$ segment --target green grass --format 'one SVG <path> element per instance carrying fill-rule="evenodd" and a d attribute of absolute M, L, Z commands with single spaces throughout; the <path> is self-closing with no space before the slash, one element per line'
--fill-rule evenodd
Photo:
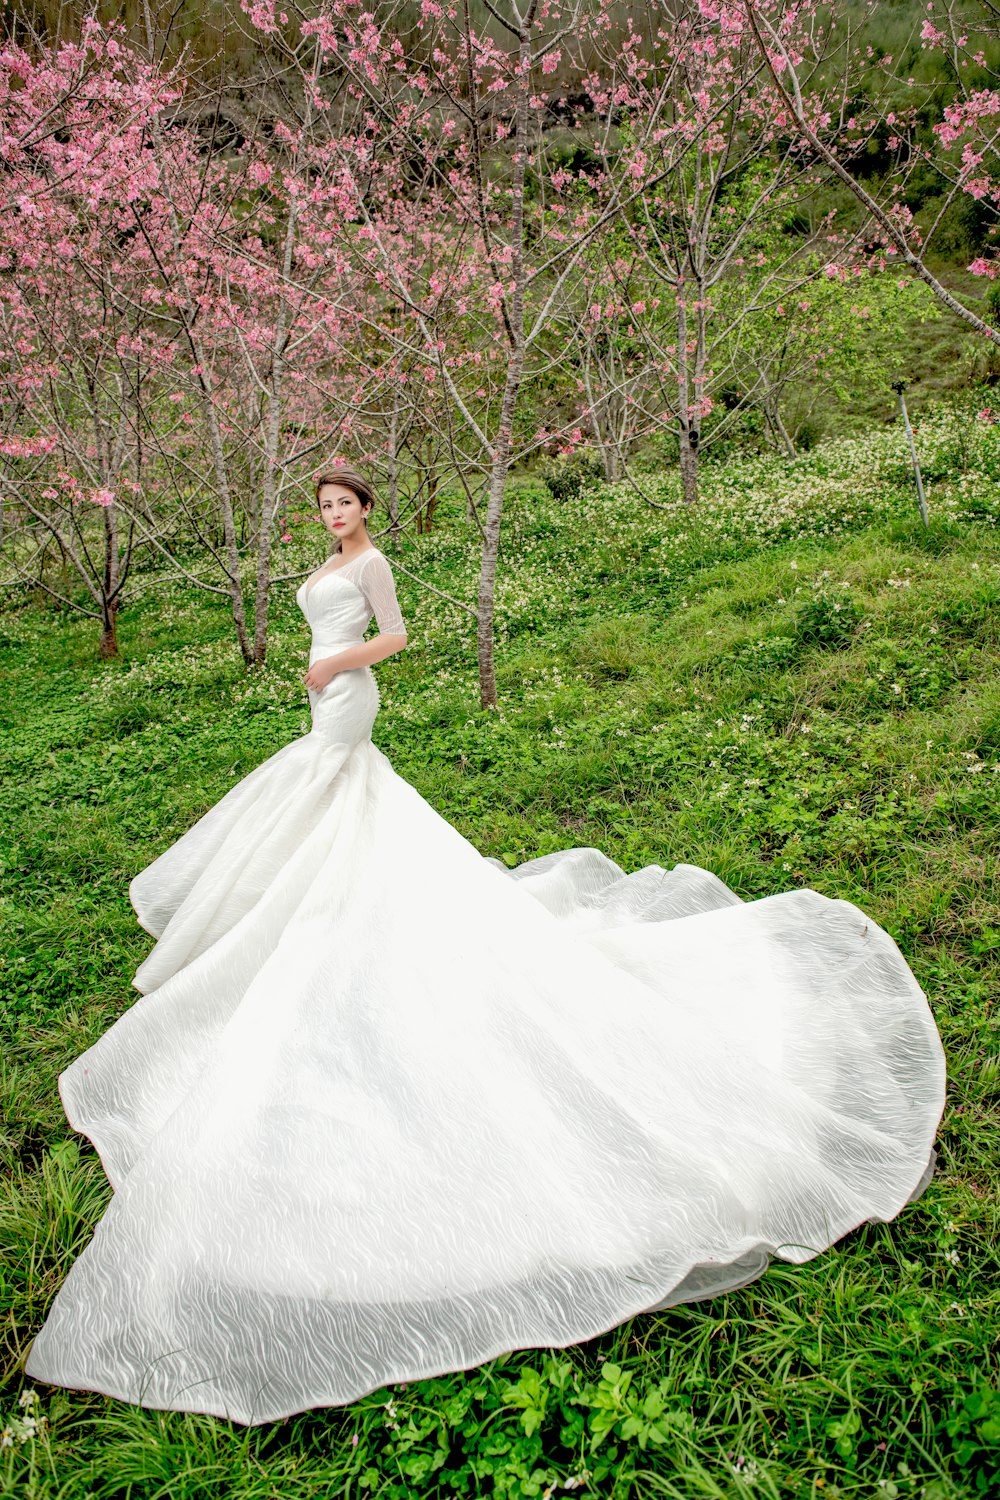
<path fill-rule="evenodd" d="M 306 631 L 287 591 L 276 603 L 270 665 L 247 677 L 219 608 L 168 585 L 124 612 L 121 662 L 99 663 L 93 628 L 26 598 L 0 618 L 5 775 L 0 793 L 4 1014 L 2 1138 L 3 1350 L 0 1492 L 76 1500 L 88 1497 L 511 1495 L 960 1497 L 1000 1493 L 997 1137 L 1000 1061 L 994 1000 L 1000 963 L 1000 540 L 995 529 L 1000 452 L 995 430 L 949 410 L 920 425 L 933 519 L 928 533 L 915 522 L 901 442 L 892 432 L 821 447 L 794 465 L 758 460 L 706 468 L 705 503 L 695 519 L 677 505 L 675 476 L 657 476 L 658 511 L 603 486 L 558 504 L 530 479 L 513 489 L 506 527 L 500 630 L 501 710 L 479 709 L 470 626 L 458 610 L 402 580 L 412 645 L 378 670 L 384 701 L 374 738 L 400 772 L 481 851 L 512 863 L 558 848 L 595 844 L 627 868 L 684 861 L 711 868 L 748 900 L 801 884 L 857 902 L 893 934 L 928 994 L 949 1055 L 949 1100 L 939 1136 L 940 1170 L 924 1196 L 889 1225 L 869 1224 L 802 1268 L 777 1264 L 754 1286 L 711 1302 L 640 1317 L 577 1349 L 528 1352 L 252 1430 L 43 1386 L 22 1410 L 20 1363 L 59 1283 L 89 1238 L 111 1194 L 90 1144 L 67 1130 L 55 1076 L 135 1000 L 130 977 L 150 946 L 127 902 L 127 881 L 249 770 L 303 730 Z M 470 597 L 474 563 L 459 501 L 443 503 L 440 529 L 401 554 L 407 566 L 453 594 Z M 293 566 L 321 556 L 320 535 L 303 523 L 288 552 Z M 23 1409 L 45 1416 L 33 1436 L 19 1421 Z"/>

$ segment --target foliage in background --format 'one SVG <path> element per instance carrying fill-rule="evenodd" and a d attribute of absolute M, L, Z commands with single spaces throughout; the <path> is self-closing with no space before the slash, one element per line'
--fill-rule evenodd
<path fill-rule="evenodd" d="M 174 17 L 148 4 L 104 32 L 91 16 L 51 51 L 22 6 L 4 15 L 11 42 L 0 51 L 0 163 L 4 424 L 0 437 L 5 565 L 101 620 L 101 651 L 115 652 L 117 611 L 155 580 L 164 557 L 191 586 L 226 594 L 245 662 L 264 661 L 277 550 L 310 473 L 341 450 L 370 462 L 385 486 L 393 533 L 427 528 L 446 477 L 465 487 L 468 545 L 481 558 L 475 602 L 482 702 L 496 704 L 494 633 L 501 517 L 508 480 L 515 467 L 582 442 L 588 424 L 609 480 L 628 474 L 631 461 L 676 455 L 693 505 L 703 450 L 721 438 L 773 442 L 791 454 L 823 431 L 809 398 L 828 384 L 840 405 L 872 399 L 904 365 L 927 312 L 892 266 L 900 260 L 987 346 L 997 332 L 972 297 L 928 261 L 928 242 L 970 255 L 964 276 L 990 278 L 998 193 L 992 47 L 950 32 L 965 12 L 908 21 L 928 64 L 909 103 L 897 96 L 901 60 L 865 41 L 873 7 L 824 8 L 825 27 L 812 27 L 810 11 L 757 3 L 654 8 L 640 25 L 610 0 L 560 0 L 532 18 L 426 5 L 361 10 L 359 0 L 336 0 L 302 13 L 249 2 L 227 14 L 258 67 L 239 110 L 218 75 L 183 64 L 161 77 Z M 791 47 L 804 95 L 791 103 L 779 67 Z M 820 285 L 863 272 L 863 299 Z"/>

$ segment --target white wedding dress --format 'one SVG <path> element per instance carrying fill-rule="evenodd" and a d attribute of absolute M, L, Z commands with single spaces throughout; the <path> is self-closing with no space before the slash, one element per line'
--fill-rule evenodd
<path fill-rule="evenodd" d="M 386 1384 L 471 1367 L 513 1348 L 575 1345 L 642 1312 L 736 1288 L 762 1273 L 771 1256 L 804 1263 L 867 1219 L 891 1220 L 928 1182 L 945 1081 L 942 1046 L 926 1000 L 892 939 L 856 906 L 805 889 L 745 903 L 708 872 L 686 864 L 627 873 L 594 849 L 565 849 L 510 870 L 482 856 L 396 773 L 370 738 L 379 698 L 370 668 L 341 672 L 312 702 L 312 730 L 257 767 L 131 883 L 132 904 L 157 942 L 133 981 L 143 996 L 58 1078 L 69 1124 L 92 1140 L 114 1190 L 108 1209 L 60 1289 L 25 1362 L 28 1377 L 152 1407 L 211 1413 L 249 1425 L 352 1399 Z M 309 579 L 297 596 L 313 632 L 311 662 L 361 641 L 374 612 L 382 631 L 402 631 L 389 562 L 374 549 Z"/>

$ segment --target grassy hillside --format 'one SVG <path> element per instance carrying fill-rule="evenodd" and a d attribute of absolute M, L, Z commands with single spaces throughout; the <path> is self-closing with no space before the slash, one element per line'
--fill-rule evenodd
<path fill-rule="evenodd" d="M 270 666 L 245 676 L 221 610 L 168 586 L 123 615 L 121 662 L 98 663 L 92 629 L 29 599 L 0 618 L 5 774 L 0 792 L 4 1014 L 1 1238 L 5 1246 L 0 1493 L 74 1500 L 96 1497 L 509 1495 L 962 1497 L 999 1492 L 997 1137 L 1000 1065 L 995 998 L 1000 959 L 1000 536 L 1000 436 L 970 413 L 940 409 L 919 423 L 933 525 L 920 527 L 897 431 L 818 447 L 791 466 L 770 458 L 706 467 L 706 500 L 697 516 L 683 512 L 671 473 L 650 480 L 654 510 L 628 490 L 599 487 L 558 503 L 534 480 L 511 495 L 501 596 L 501 710 L 479 710 L 468 617 L 400 575 L 412 645 L 378 670 L 384 704 L 374 737 L 398 770 L 483 852 L 513 863 L 556 848 L 595 844 L 628 869 L 684 861 L 710 867 L 747 900 L 802 884 L 858 903 L 893 934 L 927 992 L 949 1054 L 950 1090 L 932 1186 L 892 1224 L 865 1226 L 804 1268 L 776 1264 L 759 1283 L 724 1298 L 648 1316 L 569 1351 L 531 1351 L 256 1430 L 24 1383 L 18 1366 L 56 1288 L 91 1235 L 110 1193 L 93 1149 L 65 1125 L 55 1075 L 135 1000 L 130 977 L 150 945 L 127 904 L 127 881 L 255 765 L 305 729 L 306 631 L 287 588 L 277 606 Z M 398 561 L 448 592 L 469 598 L 475 566 L 458 500 L 432 536 L 411 541 Z M 288 549 L 289 567 L 315 565 L 324 552 L 320 532 L 303 521 Z"/>
<path fill-rule="evenodd" d="M 847 378 L 844 395 L 838 398 L 824 383 L 821 375 L 799 383 L 784 415 L 792 423 L 800 412 L 808 411 L 808 427 L 822 436 L 852 436 L 898 417 L 898 398 L 892 389 L 892 379 L 901 378 L 907 382 L 906 398 L 911 414 L 920 414 L 945 399 L 967 400 L 970 386 L 983 381 L 994 386 L 1000 376 L 998 351 L 948 308 L 931 300 L 927 303 L 937 315 L 924 321 L 917 315 L 901 317 L 891 336 L 894 347 L 906 351 L 899 368 L 873 380 Z M 932 272 L 957 299 L 977 315 L 992 320 L 994 316 L 986 298 L 991 285 L 968 273 L 962 265 L 935 261 Z M 868 346 L 872 352 L 879 347 L 876 333 Z"/>

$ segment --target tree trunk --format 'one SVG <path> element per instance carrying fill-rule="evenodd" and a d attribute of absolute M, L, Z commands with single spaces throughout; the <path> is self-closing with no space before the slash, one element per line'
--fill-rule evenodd
<path fill-rule="evenodd" d="M 387 503 L 390 525 L 390 538 L 397 548 L 400 536 L 399 513 L 399 443 L 398 437 L 400 397 L 398 387 L 394 387 L 393 404 L 389 429 L 387 476 Z"/>
<path fill-rule="evenodd" d="M 285 340 L 284 313 L 279 315 L 272 367 L 264 441 L 265 453 L 263 482 L 261 486 L 257 520 L 257 562 L 254 607 L 254 627 L 252 653 L 247 665 L 263 665 L 266 659 L 273 531 L 278 505 L 276 493 L 277 459 L 280 435 L 281 370 Z"/>
<path fill-rule="evenodd" d="M 269 501 L 262 495 L 262 513 L 258 538 L 257 575 L 255 593 L 254 628 L 252 656 L 247 665 L 263 665 L 266 659 L 269 593 L 270 589 L 272 538 L 273 523 Z"/>
<path fill-rule="evenodd" d="M 481 707 L 494 708 L 498 706 L 494 653 L 495 590 L 502 510 L 507 467 L 507 460 L 496 454 L 491 475 L 487 513 L 484 530 L 478 601 L 477 645 L 479 670 Z"/>
<path fill-rule="evenodd" d="M 689 506 L 694 506 L 699 499 L 698 482 L 698 431 L 682 421 L 679 428 L 680 448 L 680 464 L 684 502 Z"/>
<path fill-rule="evenodd" d="M 277 315 L 267 395 L 267 409 L 264 439 L 263 469 L 257 525 L 257 571 L 254 608 L 253 665 L 263 665 L 266 659 L 273 533 L 278 507 L 277 489 L 281 435 L 281 415 L 284 390 L 283 371 L 285 350 L 288 344 L 291 317 L 284 294 Z M 291 280 L 298 221 L 296 202 L 293 197 L 289 206 L 282 255 L 282 271 L 284 286 Z"/>
<path fill-rule="evenodd" d="M 438 503 L 438 476 L 431 466 L 428 470 L 428 497 L 423 511 L 424 531 L 430 533 L 432 526 L 434 514 Z"/>
<path fill-rule="evenodd" d="M 779 438 L 785 450 L 786 456 L 792 459 L 797 458 L 797 452 L 793 441 L 784 424 L 776 404 L 770 415 L 771 426 Z"/>
<path fill-rule="evenodd" d="M 523 367 L 524 351 L 522 332 L 523 305 L 518 296 L 518 286 L 516 282 L 512 304 L 517 310 L 515 345 L 508 367 L 496 443 L 493 448 L 488 500 L 483 536 L 477 612 L 477 642 L 481 706 L 485 708 L 498 707 L 494 652 L 495 589 L 505 485 L 513 450 L 513 421 Z"/>
<path fill-rule="evenodd" d="M 190 350 L 198 367 L 197 391 L 206 425 L 220 508 L 226 559 L 226 576 L 230 595 L 232 616 L 242 657 L 247 665 L 253 660 L 253 648 L 248 634 L 240 568 L 239 546 L 223 438 L 219 418 L 205 373 L 210 364 L 195 326 L 200 307 L 188 281 L 186 271 L 182 269 L 177 278 L 184 295 L 177 309 Z M 159 117 L 154 114 L 151 124 L 153 150 L 163 181 L 168 180 L 163 165 L 165 153 Z M 184 266 L 182 254 L 184 236 L 175 204 L 170 198 L 168 204 L 174 252 Z M 148 55 L 151 61 L 155 60 L 153 15 L 149 0 L 142 0 Z"/>
<path fill-rule="evenodd" d="M 510 247 L 511 290 L 507 323 L 510 353 L 491 464 L 488 506 L 484 527 L 477 614 L 477 637 L 481 706 L 493 708 L 498 706 L 494 653 L 495 587 L 505 484 L 512 457 L 515 412 L 524 369 L 526 337 L 524 327 L 525 278 L 524 255 L 524 206 L 529 114 L 528 98 L 532 85 L 530 79 L 530 35 L 522 31 L 518 53 L 522 71 L 515 116 L 514 161 Z"/>
<path fill-rule="evenodd" d="M 523 330 L 523 283 L 519 275 L 520 255 L 514 254 L 515 277 L 511 305 L 511 322 L 514 332 L 513 347 L 508 366 L 496 440 L 493 448 L 487 512 L 484 526 L 477 615 L 478 619 L 477 634 L 481 706 L 498 707 L 494 655 L 495 587 L 505 486 L 513 451 L 514 415 L 523 372 L 525 345 Z"/>
<path fill-rule="evenodd" d="M 245 606 L 243 597 L 239 550 L 223 441 L 217 414 L 213 406 L 211 394 L 202 375 L 199 379 L 198 388 L 203 404 L 203 412 L 208 430 L 210 448 L 221 510 L 222 530 L 225 546 L 227 583 L 229 588 L 232 617 L 242 657 L 246 665 L 252 661 L 252 647 L 247 630 Z M 196 356 L 200 361 L 203 352 L 199 345 L 195 344 Z"/>
<path fill-rule="evenodd" d="M 117 638 L 117 604 L 112 601 L 106 601 L 103 608 L 102 628 L 99 645 L 99 654 L 102 659 L 113 659 L 119 655 L 119 648 Z"/>
<path fill-rule="evenodd" d="M 104 659 L 115 657 L 119 654 L 116 626 L 119 603 L 119 553 L 116 503 L 112 502 L 103 508 L 104 538 L 104 553 L 101 590 L 102 632 L 99 644 L 99 655 Z"/>
<path fill-rule="evenodd" d="M 684 501 L 689 506 L 696 505 L 698 498 L 698 427 L 691 417 L 690 381 L 691 377 L 688 342 L 687 295 L 682 274 L 677 277 L 678 293 L 676 299 L 679 401 L 677 416 L 679 445 L 679 457 Z"/>

